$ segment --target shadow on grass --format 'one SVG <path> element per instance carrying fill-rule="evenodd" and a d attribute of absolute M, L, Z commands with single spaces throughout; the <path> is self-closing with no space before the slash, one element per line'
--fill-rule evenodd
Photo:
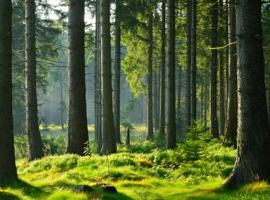
<path fill-rule="evenodd" d="M 20 200 L 20 198 L 13 194 L 6 192 L 0 192 L 0 200 Z"/>

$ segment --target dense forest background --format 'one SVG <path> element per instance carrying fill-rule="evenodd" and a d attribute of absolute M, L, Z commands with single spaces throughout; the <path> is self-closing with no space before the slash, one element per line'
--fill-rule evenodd
<path fill-rule="evenodd" d="M 267 199 L 270 194 L 270 161 L 268 157 L 270 150 L 269 116 L 270 112 L 270 2 L 257 0 L 56 0 L 0 0 L 0 187 L 0 199 Z"/>

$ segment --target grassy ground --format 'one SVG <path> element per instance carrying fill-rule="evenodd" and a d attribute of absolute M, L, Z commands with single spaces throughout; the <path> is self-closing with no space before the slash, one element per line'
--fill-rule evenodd
<path fill-rule="evenodd" d="M 54 156 L 49 156 L 43 159 L 30 163 L 23 159 L 17 161 L 18 170 L 20 181 L 8 188 L 0 189 L 0 199 L 7 200 L 11 199 L 34 200 L 73 200 L 96 199 L 128 200 L 135 199 L 141 200 L 160 199 L 174 200 L 189 199 L 193 199 L 197 200 L 202 199 L 235 199 L 239 200 L 258 199 L 258 200 L 269 199 L 270 195 L 270 186 L 265 183 L 257 183 L 245 186 L 233 191 L 223 190 L 221 186 L 231 171 L 234 161 L 235 151 L 231 148 L 223 146 L 219 141 L 210 139 L 209 134 L 203 134 L 198 137 L 191 133 L 185 142 L 179 144 L 178 148 L 173 151 L 168 151 L 161 148 L 156 148 L 162 144 L 153 143 L 136 140 L 129 149 L 123 146 L 119 146 L 120 153 L 110 156 L 101 157 L 94 154 L 92 156 L 80 157 L 74 155 Z M 118 189 L 118 194 L 111 194 L 102 192 L 99 188 L 94 187 L 94 192 L 88 193 L 80 193 L 72 191 L 72 186 L 81 185 L 87 185 L 94 186 L 100 183 L 106 183 L 114 186 Z M 55 148 L 61 153 L 62 146 L 58 144 Z M 61 143 L 61 137 L 54 141 Z"/>

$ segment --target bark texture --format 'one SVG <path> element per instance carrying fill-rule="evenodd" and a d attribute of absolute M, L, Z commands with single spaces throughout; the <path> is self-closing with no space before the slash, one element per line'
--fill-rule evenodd
<path fill-rule="evenodd" d="M 12 45 L 12 5 L 11 0 L 0 0 L 0 38 L 0 97 L 1 95 L 0 102 L 0 185 L 8 185 L 13 181 L 17 179 L 17 175 L 15 163 L 14 143 L 13 130 L 12 104 Z"/>
<path fill-rule="evenodd" d="M 102 80 L 102 112 L 103 116 L 102 125 L 102 148 L 101 152 L 106 155 L 116 153 L 117 149 L 115 137 L 114 121 L 113 117 L 112 94 L 112 83 L 111 60 L 111 47 L 110 24 L 110 0 L 101 0 L 101 58 Z"/>
<path fill-rule="evenodd" d="M 29 160 L 31 161 L 42 158 L 44 155 L 43 151 L 43 147 L 40 133 L 39 128 L 37 96 L 36 79 L 36 40 L 35 35 L 36 9 L 35 0 L 25 0 L 25 17 L 26 21 L 25 34 L 25 50 L 26 60 L 25 64 L 26 70 L 26 129 L 28 137 L 29 151 Z"/>
<path fill-rule="evenodd" d="M 237 56 L 236 35 L 236 15 L 235 4 L 235 0 L 231 0 L 229 4 L 229 10 L 228 8 L 229 16 L 229 42 L 230 46 L 229 51 L 229 70 L 228 101 L 227 118 L 226 123 L 225 136 L 224 134 L 225 143 L 231 142 L 236 146 L 237 124 Z"/>
<path fill-rule="evenodd" d="M 121 143 L 120 127 L 120 91 L 121 71 L 121 36 L 120 17 L 120 4 L 119 0 L 116 0 L 115 23 L 115 73 L 114 92 L 114 121 L 116 142 L 119 143 Z"/>
<path fill-rule="evenodd" d="M 88 144 L 87 114 L 86 113 L 86 99 L 85 76 L 85 64 L 84 31 L 85 27 L 84 18 L 84 0 L 69 0 L 68 26 L 69 30 L 69 61 L 68 65 L 69 75 L 69 102 L 68 125 L 68 142 L 67 153 L 71 153 L 80 155 L 84 155 L 84 151 Z"/>
<path fill-rule="evenodd" d="M 174 149 L 176 146 L 176 114 L 175 109 L 176 111 L 175 105 L 176 101 L 175 88 L 175 36 L 176 38 L 175 29 L 175 0 L 168 0 L 168 129 L 167 148 L 170 149 Z"/>
<path fill-rule="evenodd" d="M 261 19 L 261 1 L 253 0 L 239 0 L 236 5 L 236 11 L 237 43 L 239 60 L 238 71 L 238 121 L 237 156 L 234 169 L 226 184 L 227 187 L 234 187 L 239 185 L 256 181 L 270 181 L 270 162 L 269 158 L 270 150 L 270 139 L 268 117 L 267 111 L 266 96 L 264 80 L 264 66 Z"/>
<path fill-rule="evenodd" d="M 211 55 L 211 132 L 212 136 L 216 138 L 219 137 L 218 125 L 217 112 L 217 79 L 218 59 L 218 53 L 216 47 L 217 49 L 218 43 L 218 5 L 216 1 L 217 0 L 212 0 L 211 15 L 212 22 L 211 27 L 212 25 L 211 42 L 211 48 L 212 46 Z"/>

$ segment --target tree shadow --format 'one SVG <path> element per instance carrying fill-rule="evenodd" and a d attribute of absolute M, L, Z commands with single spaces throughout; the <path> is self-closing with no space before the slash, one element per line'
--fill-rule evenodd
<path fill-rule="evenodd" d="M 6 192 L 0 192 L 0 200 L 20 200 L 20 198 L 13 194 Z"/>

